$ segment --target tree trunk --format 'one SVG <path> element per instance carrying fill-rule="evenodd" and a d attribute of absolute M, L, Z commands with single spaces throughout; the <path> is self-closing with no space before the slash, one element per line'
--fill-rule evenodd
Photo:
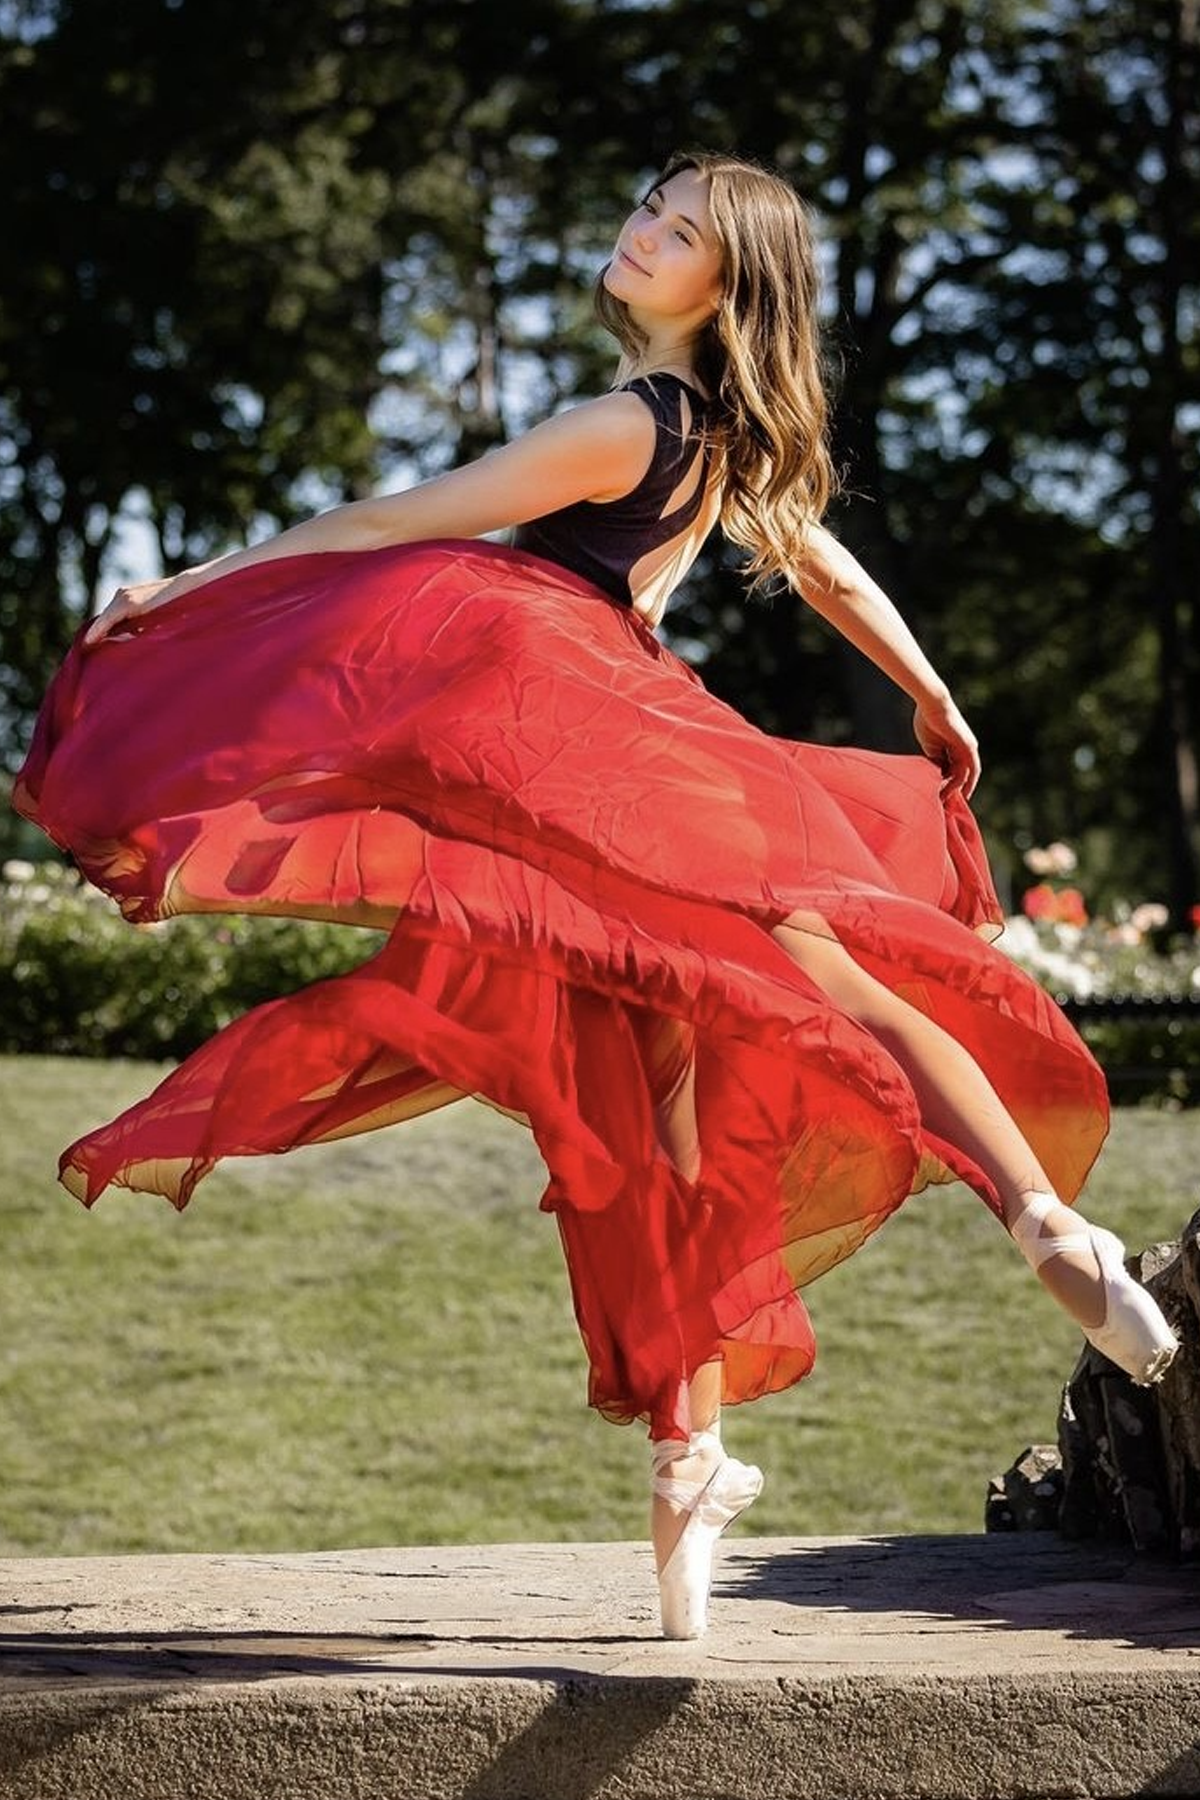
<path fill-rule="evenodd" d="M 1186 628 L 1186 610 L 1192 607 L 1192 637 L 1200 633 L 1200 609 L 1186 589 L 1185 564 L 1183 439 L 1179 416 L 1182 388 L 1182 321 L 1183 253 L 1181 212 L 1187 107 L 1192 103 L 1188 72 L 1195 67 L 1194 42 L 1185 41 L 1183 0 L 1171 6 L 1171 34 L 1167 50 L 1166 99 L 1162 144 L 1164 170 L 1160 192 L 1163 254 L 1159 267 L 1156 298 L 1162 342 L 1150 458 L 1151 540 L 1148 601 L 1158 628 L 1168 891 L 1172 926 L 1184 930 L 1197 897 L 1200 862 L 1200 781 L 1197 768 L 1195 693 L 1200 662 Z"/>

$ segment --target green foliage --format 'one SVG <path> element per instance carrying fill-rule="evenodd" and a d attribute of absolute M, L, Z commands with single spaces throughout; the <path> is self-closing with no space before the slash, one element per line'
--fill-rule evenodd
<path fill-rule="evenodd" d="M 130 927 L 113 905 L 57 863 L 34 865 L 6 863 L 0 926 L 0 1051 L 49 1052 L 96 1057 L 183 1057 L 247 1008 L 361 963 L 378 941 L 377 934 L 295 920 L 228 917 L 183 917 L 158 925 Z"/>
<path fill-rule="evenodd" d="M 1049 0 L 902 0 L 866 11 L 772 0 L 664 0 L 657 5 L 301 0 L 283 10 L 263 0 L 129 0 L 117 12 L 56 0 L 0 25 L 0 158 L 11 256 L 0 312 L 0 721 L 8 763 L 18 758 L 33 706 L 100 576 L 116 575 L 120 516 L 141 513 L 171 568 L 392 476 L 391 458 L 429 473 L 608 379 L 609 357 L 589 321 L 587 293 L 631 193 L 672 147 L 698 141 L 775 161 L 817 205 L 829 278 L 830 349 L 839 371 L 835 450 L 848 482 L 834 525 L 910 616 L 978 728 L 988 769 L 979 811 L 996 842 L 1112 832 L 1125 891 L 1162 890 L 1178 922 L 1196 897 L 1195 696 L 1200 690 L 1200 611 L 1185 575 L 1200 553 L 1196 435 L 1186 428 L 1199 398 L 1197 44 L 1181 0 L 1068 8 Z M 908 748 L 908 722 L 892 691 L 790 600 L 745 606 L 738 577 L 710 558 L 667 627 L 719 693 L 770 731 Z"/>
<path fill-rule="evenodd" d="M 1174 1109 L 1185 1106 L 1200 1107 L 1200 1003 L 1158 1016 L 1089 1017 L 1085 1008 L 1072 1016 L 1077 1029 L 1105 1071 L 1115 1103 L 1153 1105 Z"/>

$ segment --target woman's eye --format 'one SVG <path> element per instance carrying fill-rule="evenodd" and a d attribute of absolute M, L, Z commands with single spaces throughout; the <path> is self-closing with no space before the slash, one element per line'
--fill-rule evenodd
<path fill-rule="evenodd" d="M 677 229 L 674 234 L 679 240 L 690 247 L 692 240 L 684 230 Z"/>

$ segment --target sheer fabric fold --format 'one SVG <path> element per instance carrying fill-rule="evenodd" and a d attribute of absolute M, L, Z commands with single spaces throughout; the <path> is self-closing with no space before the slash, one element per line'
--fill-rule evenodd
<path fill-rule="evenodd" d="M 1065 1199 L 1076 1195 L 1107 1129 L 1103 1076 L 1052 1000 L 985 940 L 1002 921 L 974 817 L 926 759 L 813 746 L 767 736 L 714 696 L 631 610 L 541 558 L 484 543 L 444 542 L 275 559 L 220 578 L 90 649 L 78 638 L 47 696 L 15 799 L 136 922 L 187 911 L 283 913 L 385 925 L 387 941 L 356 970 L 255 1009 L 202 1046 L 140 1103 L 63 1152 L 61 1180 L 89 1206 L 109 1184 L 163 1194 L 180 1208 L 221 1157 L 278 1152 L 388 1125 L 473 1094 L 529 1126 L 548 1169 L 542 1205 L 557 1218 L 590 1370 L 590 1401 L 612 1419 L 645 1418 L 655 1437 L 687 1435 L 686 1380 L 719 1357 L 728 1403 L 783 1388 L 809 1372 L 816 1348 L 800 1289 L 852 1252 L 918 1187 L 959 1176 L 996 1209 L 993 1187 L 966 1154 L 925 1130 L 910 1083 L 877 1039 L 829 1003 L 769 932 L 793 912 L 818 915 L 864 967 L 946 1027 L 980 1061 Z"/>

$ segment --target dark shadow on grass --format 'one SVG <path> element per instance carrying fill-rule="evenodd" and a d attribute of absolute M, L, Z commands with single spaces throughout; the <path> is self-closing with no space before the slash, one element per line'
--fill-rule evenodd
<path fill-rule="evenodd" d="M 1075 1641 L 1102 1640 L 1137 1648 L 1165 1649 L 1200 1643 L 1200 1566 L 1181 1567 L 1112 1546 L 1071 1544 L 1050 1532 L 933 1536 L 888 1536 L 799 1547 L 780 1553 L 756 1552 L 751 1539 L 726 1546 L 714 1590 L 717 1598 L 763 1599 L 821 1613 L 898 1614 L 917 1630 L 922 1622 L 964 1621 L 987 1631 L 1059 1630 Z"/>

